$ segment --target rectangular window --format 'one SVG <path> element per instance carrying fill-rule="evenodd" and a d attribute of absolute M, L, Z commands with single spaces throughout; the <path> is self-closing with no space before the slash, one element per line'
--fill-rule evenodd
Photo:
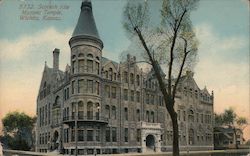
<path fill-rule="evenodd" d="M 125 71 L 123 75 L 123 79 L 125 83 L 128 83 L 128 73 Z"/>
<path fill-rule="evenodd" d="M 131 101 L 134 101 L 134 91 L 132 89 L 130 92 L 130 97 Z"/>
<path fill-rule="evenodd" d="M 140 111 L 141 110 L 137 109 L 137 114 L 136 112 L 137 116 L 137 121 L 140 121 Z"/>
<path fill-rule="evenodd" d="M 95 66 L 96 70 L 96 72 L 99 76 L 99 68 L 100 70 L 99 64 L 100 63 L 96 62 L 96 68 Z"/>
<path fill-rule="evenodd" d="M 82 60 L 79 60 L 78 64 L 78 68 L 79 72 L 84 72 L 84 60 L 80 59 Z"/>
<path fill-rule="evenodd" d="M 93 130 L 87 130 L 87 141 L 93 141 Z"/>
<path fill-rule="evenodd" d="M 87 60 L 87 72 L 88 72 L 92 73 L 93 71 L 93 60 Z"/>
<path fill-rule="evenodd" d="M 114 126 L 112 129 L 112 142 L 116 142 L 117 140 L 116 132 L 116 128 Z"/>
<path fill-rule="evenodd" d="M 88 93 L 94 93 L 93 88 L 93 80 L 87 80 L 87 89 Z"/>
<path fill-rule="evenodd" d="M 67 88 L 67 93 L 66 96 L 68 100 L 69 98 L 69 88 Z"/>
<path fill-rule="evenodd" d="M 107 127 L 106 130 L 106 136 L 105 134 L 106 138 L 106 142 L 110 142 L 110 127 Z"/>
<path fill-rule="evenodd" d="M 72 142 L 75 141 L 75 131 L 74 127 L 71 131 L 71 140 Z"/>
<path fill-rule="evenodd" d="M 149 94 L 147 92 L 146 97 L 146 104 L 149 104 Z"/>
<path fill-rule="evenodd" d="M 84 155 L 84 149 L 78 149 L 78 154 L 80 155 Z"/>
<path fill-rule="evenodd" d="M 111 95 L 112 93 L 112 98 L 116 98 L 116 87 L 112 87 L 111 92 L 112 92 Z"/>
<path fill-rule="evenodd" d="M 78 141 L 84 141 L 84 130 L 78 130 Z"/>
<path fill-rule="evenodd" d="M 100 127 L 98 127 L 96 131 L 96 141 L 100 141 Z"/>
<path fill-rule="evenodd" d="M 139 104 L 140 100 L 140 92 L 138 90 L 136 93 L 136 100 Z"/>
<path fill-rule="evenodd" d="M 128 98 L 128 90 L 126 89 L 124 89 L 124 100 L 126 100 L 127 102 Z"/>
<path fill-rule="evenodd" d="M 76 62 L 74 60 L 72 63 L 72 73 L 74 74 L 76 71 Z"/>
<path fill-rule="evenodd" d="M 96 83 L 96 92 L 98 96 L 100 93 L 100 84 L 97 80 Z"/>
<path fill-rule="evenodd" d="M 139 129 L 137 129 L 137 142 L 140 142 L 141 140 L 141 130 Z"/>
<path fill-rule="evenodd" d="M 161 100 L 162 102 L 161 97 L 162 96 L 159 96 L 159 105 L 162 106 Z"/>
<path fill-rule="evenodd" d="M 154 105 L 154 95 L 151 95 L 151 104 Z"/>
<path fill-rule="evenodd" d="M 183 121 L 186 121 L 186 111 L 183 111 Z"/>
<path fill-rule="evenodd" d="M 110 86 L 106 85 L 105 87 L 106 97 L 110 98 Z"/>
<path fill-rule="evenodd" d="M 75 92 L 75 81 L 72 81 L 72 89 L 71 90 L 73 95 Z"/>
<path fill-rule="evenodd" d="M 76 111 L 76 107 L 75 103 L 72 103 L 72 114 L 71 112 L 72 119 L 74 119 L 76 115 L 75 113 Z"/>
<path fill-rule="evenodd" d="M 130 75 L 130 80 L 131 84 L 134 84 L 134 74 L 132 72 Z"/>
<path fill-rule="evenodd" d="M 78 93 L 83 93 L 84 91 L 84 80 L 79 80 L 78 83 Z"/>
<path fill-rule="evenodd" d="M 65 101 L 66 99 L 66 89 L 64 89 L 64 92 L 63 97 Z"/>
<path fill-rule="evenodd" d="M 126 122 L 128 119 L 128 108 L 124 108 L 124 115 Z"/>
<path fill-rule="evenodd" d="M 124 131 L 124 141 L 127 142 L 128 142 L 128 128 L 125 128 Z"/>
<path fill-rule="evenodd" d="M 116 107 L 114 106 L 112 106 L 112 118 L 115 119 L 116 119 Z"/>

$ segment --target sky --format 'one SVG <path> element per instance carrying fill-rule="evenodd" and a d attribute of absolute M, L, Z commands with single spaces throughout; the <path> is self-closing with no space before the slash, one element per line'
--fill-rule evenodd
<path fill-rule="evenodd" d="M 72 1 L 66 0 L 1 0 L 0 3 L 0 106 L 0 119 L 9 112 L 16 110 L 21 111 L 33 116 L 36 111 L 36 99 L 45 62 L 46 61 L 48 66 L 52 67 L 52 52 L 54 48 L 60 48 L 60 69 L 65 70 L 66 64 L 70 62 L 70 49 L 68 43 L 77 21 L 80 11 L 81 0 L 76 0 Z M 194 77 L 201 90 L 206 86 L 209 91 L 214 91 L 214 109 L 216 113 L 221 113 L 225 109 L 231 107 L 236 111 L 239 116 L 245 116 L 250 123 L 249 71 L 249 4 L 248 0 L 201 0 L 197 9 L 191 13 L 191 19 L 199 42 L 198 53 L 198 62 L 194 70 Z M 93 11 L 97 27 L 101 38 L 104 43 L 103 56 L 119 62 L 119 55 L 128 48 L 130 42 L 122 26 L 122 13 L 126 0 L 92 0 Z M 26 8 L 23 4 L 28 4 L 39 10 L 39 7 L 44 7 L 49 4 L 55 5 L 62 8 L 58 16 L 59 20 L 49 20 L 43 19 L 45 9 L 41 9 L 43 15 L 38 15 L 39 20 L 24 20 L 20 18 L 28 11 L 33 11 Z M 151 11 L 154 15 L 153 21 L 159 18 L 158 13 L 160 4 L 160 0 L 150 0 Z M 245 130 L 245 138 L 250 139 L 250 125 Z"/>

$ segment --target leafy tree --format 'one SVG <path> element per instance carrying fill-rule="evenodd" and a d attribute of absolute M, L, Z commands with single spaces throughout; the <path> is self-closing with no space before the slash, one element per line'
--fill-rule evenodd
<path fill-rule="evenodd" d="M 215 125 L 218 126 L 224 125 L 223 124 L 224 121 L 223 120 L 223 115 L 221 114 L 217 114 L 215 113 L 214 117 Z"/>
<path fill-rule="evenodd" d="M 215 115 L 215 122 L 220 125 L 217 126 L 228 126 L 228 127 L 233 129 L 234 133 L 234 137 L 236 138 L 237 129 L 241 129 L 239 130 L 243 131 L 245 127 L 246 127 L 248 123 L 246 118 L 242 117 L 238 117 L 234 110 L 232 108 L 228 108 L 230 109 L 226 109 L 222 114 L 217 115 L 217 118 Z M 237 140 L 235 138 L 235 145 L 237 149 L 238 147 Z"/>
<path fill-rule="evenodd" d="M 33 129 L 36 119 L 34 116 L 33 118 L 29 116 L 24 113 L 16 112 L 10 112 L 12 113 L 8 113 L 2 120 L 3 126 L 3 130 L 4 134 L 2 138 L 0 139 L 10 148 L 16 150 L 30 150 L 31 146 L 32 146 L 34 141 L 32 137 L 32 129 Z"/>
<path fill-rule="evenodd" d="M 192 26 L 190 18 L 190 12 L 196 8 L 198 0 L 162 0 L 161 17 L 158 27 L 149 28 L 149 20 L 150 22 L 149 13 L 148 2 L 128 1 L 123 13 L 124 17 L 123 23 L 125 28 L 130 36 L 131 37 L 136 37 L 142 52 L 143 61 L 151 65 L 159 85 L 159 87 L 164 99 L 166 108 L 170 115 L 173 125 L 173 156 L 179 156 L 179 140 L 177 114 L 174 108 L 175 104 L 175 98 L 178 86 L 184 70 L 191 70 L 192 66 L 196 59 L 197 47 L 198 42 L 197 41 Z M 167 69 L 167 83 L 161 73 L 161 65 Z"/>

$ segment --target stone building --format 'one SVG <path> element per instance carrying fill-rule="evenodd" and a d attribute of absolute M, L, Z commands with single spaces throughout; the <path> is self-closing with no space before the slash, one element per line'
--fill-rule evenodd
<path fill-rule="evenodd" d="M 64 153 L 73 154 L 76 152 L 80 155 L 89 154 L 121 153 L 134 152 L 157 152 L 171 150 L 172 138 L 172 123 L 164 105 L 163 99 L 153 72 L 144 72 L 135 64 L 136 58 L 128 55 L 126 61 L 118 63 L 102 56 L 103 43 L 98 34 L 94 18 L 92 12 L 92 4 L 88 1 L 82 2 L 80 15 L 76 26 L 69 43 L 71 50 L 70 67 L 68 64 L 64 72 L 59 69 L 59 59 L 60 49 L 54 49 L 53 54 L 53 67 L 51 68 L 45 64 L 37 100 L 36 151 L 44 152 L 57 150 Z M 193 77 L 193 72 L 188 72 L 181 79 L 176 100 L 176 111 L 178 112 L 180 148 L 182 149 L 189 148 L 190 150 L 213 149 L 213 125 L 212 121 L 213 111 L 213 95 L 209 94 L 206 88 L 201 90 L 197 85 Z M 161 76 L 165 76 L 163 72 Z"/>

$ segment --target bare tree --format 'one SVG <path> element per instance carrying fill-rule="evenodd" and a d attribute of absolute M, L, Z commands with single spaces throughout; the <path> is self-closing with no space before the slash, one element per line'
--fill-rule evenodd
<path fill-rule="evenodd" d="M 159 26 L 157 27 L 150 28 L 149 21 L 149 2 L 145 0 L 144 2 L 134 1 L 128 1 L 123 13 L 124 17 L 124 26 L 131 38 L 136 37 L 138 41 L 133 43 L 139 43 L 145 55 L 142 55 L 145 62 L 151 65 L 159 84 L 160 91 L 162 92 L 166 108 L 170 115 L 173 127 L 173 156 L 179 156 L 179 140 L 177 114 L 174 107 L 177 88 L 183 73 L 186 70 L 191 70 L 196 59 L 197 47 L 197 41 L 192 26 L 190 18 L 190 12 L 196 8 L 198 0 L 162 0 L 161 19 L 159 19 Z M 161 66 L 167 70 L 167 84 L 164 77 L 162 77 L 161 72 Z"/>

